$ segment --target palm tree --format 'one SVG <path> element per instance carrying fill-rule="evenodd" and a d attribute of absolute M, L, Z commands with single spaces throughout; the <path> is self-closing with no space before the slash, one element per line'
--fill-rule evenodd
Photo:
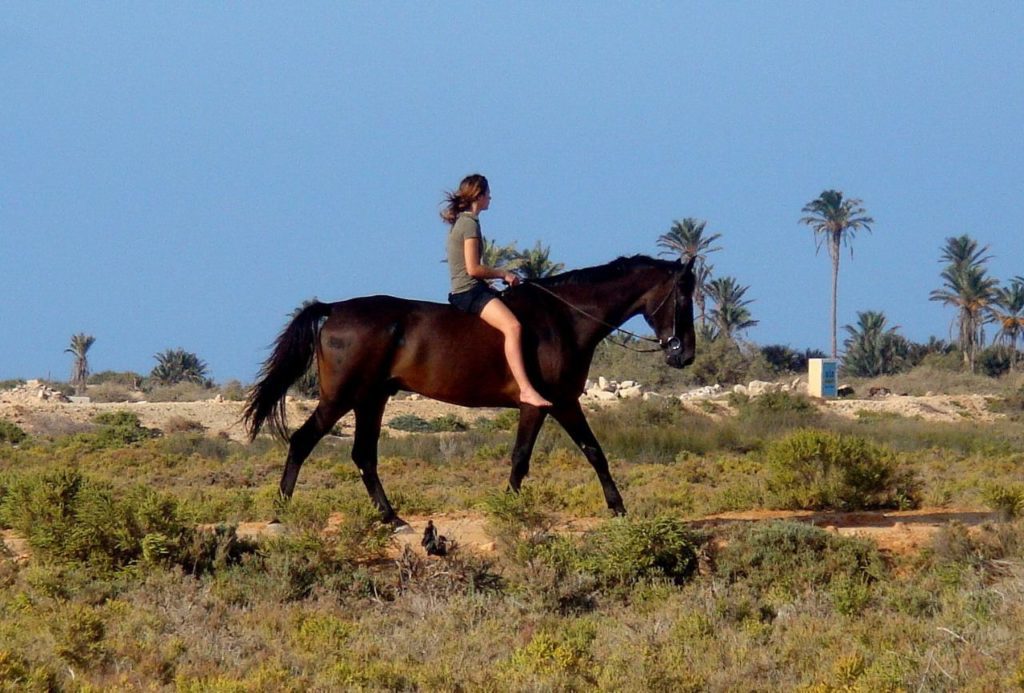
<path fill-rule="evenodd" d="M 861 377 L 868 377 L 899 372 L 909 352 L 909 342 L 897 333 L 897 326 L 888 326 L 886 317 L 883 312 L 875 311 L 857 312 L 858 321 L 856 325 L 845 325 L 844 328 L 850 336 L 844 341 L 845 356 L 843 365 L 849 374 Z"/>
<path fill-rule="evenodd" d="M 984 254 L 988 251 L 989 246 L 979 247 L 976 240 L 965 234 L 958 237 L 950 237 L 946 239 L 946 244 L 940 257 L 940 262 L 945 261 L 948 265 L 958 270 L 965 267 L 985 264 L 992 257 Z"/>
<path fill-rule="evenodd" d="M 1008 287 L 996 288 L 993 293 L 992 304 L 989 308 L 990 315 L 1000 328 L 996 336 L 997 341 L 1001 341 L 1009 347 L 1010 354 L 1009 363 L 1010 372 L 1015 371 L 1015 364 L 1018 358 L 1017 341 L 1024 332 L 1024 277 L 1018 276 L 1012 279 Z"/>
<path fill-rule="evenodd" d="M 683 261 L 691 257 L 696 258 L 694 270 L 696 280 L 693 295 L 693 301 L 697 308 L 701 326 L 706 322 L 705 298 L 708 284 L 710 280 L 712 267 L 707 261 L 707 255 L 722 249 L 711 245 L 722 236 L 718 233 L 704 236 L 707 221 L 690 218 L 686 218 L 680 221 L 674 221 L 670 230 L 658 238 L 657 245 L 666 249 L 661 255 L 677 255 Z"/>
<path fill-rule="evenodd" d="M 486 266 L 497 268 L 505 267 L 511 263 L 518 257 L 519 253 L 515 243 L 504 246 L 500 246 L 491 239 L 485 239 L 485 243 L 481 251 L 481 263 Z"/>
<path fill-rule="evenodd" d="M 718 334 L 731 341 L 735 340 L 736 333 L 758 324 L 758 320 L 753 320 L 747 306 L 753 301 L 744 300 L 744 296 L 749 287 L 740 285 L 731 275 L 712 280 L 708 285 L 707 294 L 715 303 L 715 307 L 710 316 L 718 330 Z"/>
<path fill-rule="evenodd" d="M 988 307 L 992 303 L 998 280 L 988 276 L 984 264 L 989 258 L 980 256 L 987 248 L 977 249 L 976 243 L 964 243 L 964 239 L 971 241 L 967 236 L 948 238 L 942 258 L 951 261 L 940 275 L 944 281 L 943 288 L 930 291 L 930 299 L 957 308 L 957 314 L 953 321 L 958 327 L 958 343 L 963 356 L 964 363 L 974 373 L 977 349 L 984 341 L 984 324 L 990 317 Z"/>
<path fill-rule="evenodd" d="M 564 264 L 552 262 L 550 258 L 550 247 L 542 246 L 539 240 L 534 247 L 517 253 L 511 263 L 517 273 L 526 279 L 537 279 L 557 274 L 564 269 Z"/>
<path fill-rule="evenodd" d="M 193 353 L 179 349 L 169 349 L 154 356 L 158 363 L 151 372 L 150 377 L 161 385 L 172 385 L 182 382 L 190 382 L 206 386 L 211 383 L 207 375 L 207 364 L 200 359 Z"/>
<path fill-rule="evenodd" d="M 83 394 L 86 388 L 87 379 L 90 372 L 87 359 L 87 353 L 95 341 L 94 336 L 83 333 L 79 333 L 72 336 L 69 348 L 65 349 L 65 353 L 71 353 L 74 357 L 70 381 L 77 395 Z"/>
<path fill-rule="evenodd" d="M 841 246 L 850 244 L 856 232 L 863 228 L 870 232 L 874 220 L 867 215 L 860 199 L 852 198 L 844 199 L 842 192 L 834 190 L 825 190 L 816 198 L 803 207 L 802 212 L 807 213 L 798 221 L 811 227 L 816 237 L 818 251 L 824 243 L 827 247 L 832 263 L 831 338 L 832 358 L 837 358 L 837 301 L 839 262 Z"/>

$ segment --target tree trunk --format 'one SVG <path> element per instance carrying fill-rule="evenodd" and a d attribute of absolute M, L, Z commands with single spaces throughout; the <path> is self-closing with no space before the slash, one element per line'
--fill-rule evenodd
<path fill-rule="evenodd" d="M 833 232 L 829 248 L 832 261 L 832 282 L 831 305 L 831 355 L 833 359 L 837 358 L 837 299 L 839 267 L 840 243 L 841 235 L 837 232 Z"/>

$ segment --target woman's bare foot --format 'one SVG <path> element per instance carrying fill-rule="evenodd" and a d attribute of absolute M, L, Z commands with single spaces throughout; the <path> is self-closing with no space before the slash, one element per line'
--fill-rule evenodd
<path fill-rule="evenodd" d="M 521 392 L 520 400 L 521 402 L 540 408 L 551 407 L 554 405 L 542 396 L 535 390 L 530 391 Z"/>

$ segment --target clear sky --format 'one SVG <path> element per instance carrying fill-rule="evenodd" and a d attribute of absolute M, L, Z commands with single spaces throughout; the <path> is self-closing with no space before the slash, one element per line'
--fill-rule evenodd
<path fill-rule="evenodd" d="M 945 237 L 967 233 L 992 247 L 991 272 L 1004 281 L 1024 271 L 1024 2 L 594 2 L 337 2 L 269 3 L 5 2 L 0 5 L 0 378 L 70 377 L 69 337 L 80 330 L 95 336 L 91 369 L 150 371 L 160 350 L 181 347 L 205 359 L 215 380 L 252 380 L 289 313 L 307 297 L 331 300 L 380 293 L 443 301 L 448 289 L 438 202 L 465 174 L 480 171 L 489 177 L 495 199 L 482 221 L 486 237 L 530 247 L 539 239 L 569 268 L 600 264 L 627 253 L 657 254 L 656 238 L 682 217 L 704 218 L 725 249 L 711 257 L 716 271 L 748 284 L 756 326 L 745 335 L 756 343 L 827 349 L 830 263 L 800 219 L 802 206 L 828 187 L 860 199 L 876 223 L 841 260 L 838 324 L 854 323 L 857 310 L 883 310 L 909 339 L 948 338 L 952 311 L 927 299 L 940 282 L 938 256 Z"/>

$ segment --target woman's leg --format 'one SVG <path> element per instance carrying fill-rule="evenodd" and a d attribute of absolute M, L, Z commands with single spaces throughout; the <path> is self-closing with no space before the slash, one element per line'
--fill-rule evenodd
<path fill-rule="evenodd" d="M 514 314 L 508 309 L 500 299 L 495 298 L 489 301 L 484 307 L 480 315 L 485 322 L 503 333 L 505 356 L 513 376 L 520 389 L 520 401 L 539 407 L 553 406 L 532 385 L 526 373 L 522 352 L 521 339 L 521 326 Z"/>

